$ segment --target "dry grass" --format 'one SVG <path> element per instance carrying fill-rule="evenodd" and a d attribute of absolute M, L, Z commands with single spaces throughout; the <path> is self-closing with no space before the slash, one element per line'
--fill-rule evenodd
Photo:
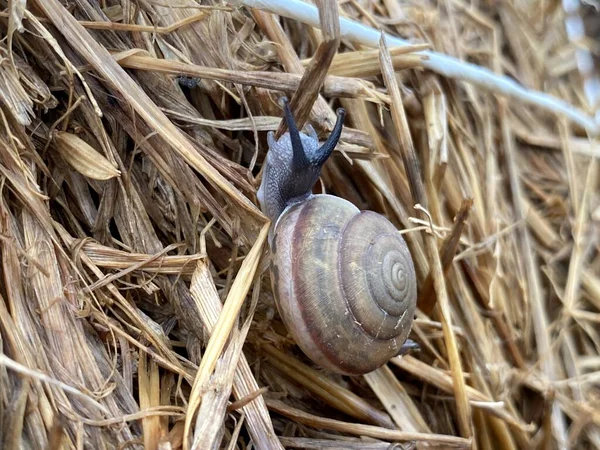
<path fill-rule="evenodd" d="M 599 69 L 579 73 L 575 53 L 600 54 L 596 39 L 575 42 L 564 30 L 565 13 L 558 3 L 399 2 L 395 0 L 321 0 L 320 30 L 263 11 L 214 1 L 74 2 L 0 0 L 0 336 L 0 447 L 4 449 L 118 448 L 277 449 L 288 448 L 387 449 L 394 443 L 421 448 L 539 449 L 600 448 L 600 205 L 598 166 L 600 143 L 564 117 L 425 70 L 423 50 L 430 49 L 475 63 L 557 97 L 593 117 L 590 90 Z M 255 205 L 268 131 L 285 132 L 279 100 L 285 93 L 301 123 L 311 123 L 323 138 L 332 130 L 338 105 L 349 111 L 340 146 L 323 170 L 321 189 L 386 215 L 398 226 L 411 248 L 419 280 L 419 308 L 411 336 L 422 348 L 362 377 L 343 377 L 325 372 L 308 361 L 290 339 L 278 315 L 271 292 L 266 241 L 269 223 Z M 412 46 L 369 48 L 340 36 L 339 17 L 345 17 L 411 41 Z M 586 8 L 585 22 L 593 36 L 600 17 Z"/>

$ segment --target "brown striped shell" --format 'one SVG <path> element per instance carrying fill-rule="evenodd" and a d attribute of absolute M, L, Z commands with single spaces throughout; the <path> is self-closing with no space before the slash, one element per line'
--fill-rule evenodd
<path fill-rule="evenodd" d="M 370 211 L 361 211 L 344 199 L 328 195 L 316 195 L 288 208 L 278 219 L 273 232 L 271 243 L 273 255 L 272 271 L 273 286 L 280 314 L 295 341 L 307 356 L 322 367 L 342 374 L 364 374 L 376 369 L 398 354 L 410 331 L 416 307 L 416 276 L 411 256 L 405 242 L 396 229 L 385 217 Z"/>

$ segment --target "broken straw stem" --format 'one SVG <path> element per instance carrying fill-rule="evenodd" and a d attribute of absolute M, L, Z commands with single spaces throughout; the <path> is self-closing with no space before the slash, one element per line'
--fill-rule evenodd
<path fill-rule="evenodd" d="M 508 77 L 495 73 L 488 69 L 450 56 L 432 51 L 425 50 L 415 53 L 427 56 L 427 60 L 421 61 L 424 67 L 443 76 L 472 83 L 498 94 L 518 99 L 526 103 L 538 106 L 551 112 L 565 116 L 575 123 L 585 128 L 588 133 L 593 136 L 600 135 L 600 125 L 590 116 L 568 103 L 553 96 L 537 91 L 528 89 Z M 319 29 L 319 14 L 317 8 L 300 0 L 228 0 L 232 5 L 243 5 L 250 8 L 255 8 L 293 19 Z M 345 18 L 340 18 L 341 37 L 376 49 L 381 35 L 380 31 Z M 384 33 L 388 47 L 412 45 L 410 42 Z"/>

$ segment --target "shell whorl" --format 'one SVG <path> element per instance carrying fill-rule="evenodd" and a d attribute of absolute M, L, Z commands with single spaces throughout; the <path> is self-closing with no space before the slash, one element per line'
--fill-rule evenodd
<path fill-rule="evenodd" d="M 404 317 L 408 314 L 414 314 L 414 305 L 416 301 L 416 293 L 415 274 L 410 253 L 403 239 L 393 225 L 383 217 L 371 211 L 364 211 L 351 219 L 346 226 L 339 242 L 340 262 L 339 274 L 345 298 L 354 316 L 365 331 L 375 339 L 391 339 L 401 334 Z M 365 290 L 369 291 L 372 302 L 366 304 L 361 297 Z"/>
<path fill-rule="evenodd" d="M 384 217 L 372 212 L 360 212 L 355 206 L 343 199 L 327 195 L 317 195 L 287 209 L 278 220 L 273 239 L 274 288 L 280 313 L 293 337 L 305 354 L 322 366 L 337 372 L 352 374 L 367 373 L 382 365 L 398 353 L 409 334 L 416 307 L 416 279 L 410 254 L 404 241 L 393 225 Z"/>

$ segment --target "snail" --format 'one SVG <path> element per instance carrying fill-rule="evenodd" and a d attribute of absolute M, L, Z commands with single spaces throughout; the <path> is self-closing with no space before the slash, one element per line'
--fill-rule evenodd
<path fill-rule="evenodd" d="M 383 216 L 371 211 L 361 211 L 349 201 L 332 195 L 311 193 L 320 175 L 322 167 L 332 153 L 341 135 L 345 113 L 343 108 L 338 109 L 336 124 L 327 141 L 321 146 L 312 126 L 306 125 L 307 133 L 299 132 L 287 101 L 284 97 L 283 106 L 288 129 L 277 141 L 272 131 L 267 136 L 269 149 L 263 167 L 263 175 L 257 195 L 261 209 L 272 221 L 269 240 L 272 255 L 271 276 L 274 295 L 280 316 L 298 346 L 317 365 L 340 374 L 353 375 L 368 373 L 387 363 L 390 358 L 402 353 L 413 344 L 408 338 L 416 308 L 416 274 L 409 249 L 395 226 Z"/>

